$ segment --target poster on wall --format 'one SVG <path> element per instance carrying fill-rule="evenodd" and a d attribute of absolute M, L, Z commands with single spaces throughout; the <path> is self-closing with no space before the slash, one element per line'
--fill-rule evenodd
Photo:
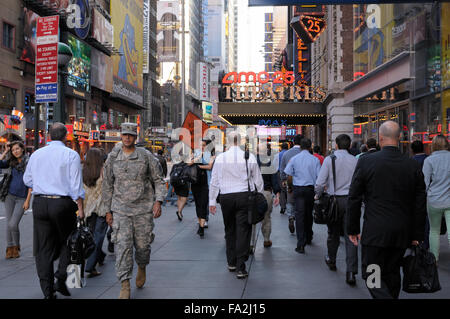
<path fill-rule="evenodd" d="M 179 31 L 181 27 L 180 12 L 180 6 L 178 1 L 158 1 L 157 14 L 157 50 L 158 62 L 176 62 L 180 60 L 180 36 Z"/>
<path fill-rule="evenodd" d="M 108 21 L 97 9 L 93 9 L 93 20 L 92 33 L 92 37 L 100 43 L 107 46 L 112 45 L 113 41 L 113 27 Z"/>
<path fill-rule="evenodd" d="M 107 92 L 112 93 L 113 87 L 113 77 L 112 62 L 112 58 L 93 48 L 92 47 L 91 58 L 92 63 L 91 68 L 92 69 L 91 76 L 91 85 L 100 89 Z"/>
<path fill-rule="evenodd" d="M 23 47 L 20 59 L 27 62 L 34 64 L 36 56 L 36 37 L 37 19 L 40 17 L 36 13 L 24 7 L 23 18 L 23 22 L 24 28 L 23 32 L 24 40 Z"/>
<path fill-rule="evenodd" d="M 143 0 L 130 0 L 126 2 L 120 1 L 111 2 L 111 19 L 114 30 L 114 46 L 119 49 L 120 55 L 113 56 L 113 96 L 119 97 L 141 106 L 143 105 L 143 74 L 142 70 L 143 62 Z"/>
<path fill-rule="evenodd" d="M 90 80 L 91 58 L 91 47 L 69 34 L 68 37 L 68 44 L 72 51 L 73 56 L 67 67 L 68 72 L 67 81 L 68 85 L 73 88 L 77 90 L 82 90 L 86 92 L 90 92 Z"/>
<path fill-rule="evenodd" d="M 203 117 L 203 121 L 207 123 L 212 123 L 213 121 L 213 105 L 211 102 L 207 102 L 203 101 L 202 103 Z"/>

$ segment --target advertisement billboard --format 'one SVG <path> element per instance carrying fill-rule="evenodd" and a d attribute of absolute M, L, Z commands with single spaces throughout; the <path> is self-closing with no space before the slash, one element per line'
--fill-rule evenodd
<path fill-rule="evenodd" d="M 68 34 L 68 44 L 72 51 L 73 56 L 67 67 L 68 70 L 67 83 L 69 86 L 75 89 L 90 92 L 90 80 L 91 58 L 91 47 L 76 38 L 70 34 Z"/>
<path fill-rule="evenodd" d="M 441 15 L 442 13 L 441 26 L 441 38 L 442 72 L 442 89 L 450 89 L 450 19 L 447 18 L 450 16 L 450 3 L 441 3 L 442 9 Z M 450 104 L 446 106 L 450 108 Z"/>
<path fill-rule="evenodd" d="M 92 47 L 91 56 L 91 64 L 92 62 L 91 69 L 92 69 L 91 76 L 91 85 L 107 92 L 112 93 L 113 87 L 113 77 L 112 62 L 112 58 L 93 48 Z"/>
<path fill-rule="evenodd" d="M 92 37 L 100 43 L 107 46 L 113 44 L 113 27 L 108 21 L 97 9 L 93 9 L 93 18 L 92 33 Z"/>
<path fill-rule="evenodd" d="M 132 103 L 143 106 L 143 78 L 142 74 L 143 56 L 143 0 L 130 0 L 126 2 L 122 1 L 117 1 L 111 2 L 111 19 L 114 30 L 114 46 L 119 49 L 120 55 L 113 56 L 113 96 L 119 97 Z"/>
<path fill-rule="evenodd" d="M 212 123 L 213 121 L 213 104 L 209 102 L 202 102 L 203 117 L 203 121 L 207 123 Z"/>
<path fill-rule="evenodd" d="M 23 18 L 24 32 L 23 30 L 24 38 L 24 42 L 22 51 L 20 59 L 27 62 L 34 64 L 36 56 L 36 32 L 38 15 L 32 11 L 24 7 Z"/>
<path fill-rule="evenodd" d="M 180 6 L 178 1 L 158 1 L 157 14 L 157 50 L 158 62 L 176 62 L 180 60 L 180 38 L 181 36 L 179 31 L 181 26 L 180 13 Z"/>

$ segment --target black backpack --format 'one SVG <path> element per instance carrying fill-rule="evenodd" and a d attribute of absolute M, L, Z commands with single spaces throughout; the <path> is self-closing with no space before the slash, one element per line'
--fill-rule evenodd
<path fill-rule="evenodd" d="M 187 164 L 183 162 L 179 162 L 181 163 L 175 164 L 173 166 L 170 175 L 170 182 L 173 186 L 177 187 L 178 186 L 183 186 L 187 184 L 187 181 L 185 177 L 185 168 Z"/>

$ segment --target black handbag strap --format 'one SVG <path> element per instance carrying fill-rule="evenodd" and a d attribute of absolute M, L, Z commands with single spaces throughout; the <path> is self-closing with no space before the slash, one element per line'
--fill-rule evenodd
<path fill-rule="evenodd" d="M 251 192 L 251 190 L 249 182 L 250 176 L 249 178 L 248 163 L 249 154 L 248 150 L 246 150 L 244 156 L 246 163 L 247 178 L 248 186 L 248 191 Z"/>
<path fill-rule="evenodd" d="M 336 157 L 333 153 L 333 155 L 331 155 L 332 163 L 332 169 L 333 179 L 334 191 L 334 195 L 336 195 L 336 169 L 335 165 Z"/>

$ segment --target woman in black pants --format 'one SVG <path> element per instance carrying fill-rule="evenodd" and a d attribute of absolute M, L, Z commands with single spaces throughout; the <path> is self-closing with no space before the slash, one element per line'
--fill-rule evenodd
<path fill-rule="evenodd" d="M 202 239 L 204 235 L 205 222 L 208 216 L 209 186 L 208 188 L 209 182 L 207 171 L 212 169 L 212 167 L 214 160 L 214 156 L 208 156 L 205 151 L 206 146 L 211 142 L 209 141 L 202 140 L 202 152 L 197 155 L 193 163 L 202 163 L 194 165 L 198 165 L 198 179 L 196 184 L 192 183 L 191 188 L 195 202 L 196 210 L 197 215 L 199 223 L 199 228 L 197 233 Z M 188 164 L 192 166 L 192 163 Z"/>

